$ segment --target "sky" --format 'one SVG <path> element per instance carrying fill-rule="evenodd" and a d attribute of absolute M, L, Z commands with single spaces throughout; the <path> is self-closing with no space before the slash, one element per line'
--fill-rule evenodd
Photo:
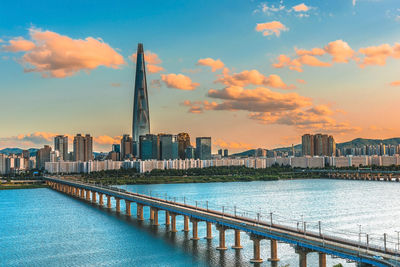
<path fill-rule="evenodd" d="M 71 137 L 78 133 L 90 133 L 94 138 L 96 151 L 109 151 L 112 143 L 119 143 L 121 135 L 131 133 L 132 123 L 134 69 L 137 43 L 143 43 L 146 55 L 150 113 L 151 133 L 171 133 L 188 132 L 194 142 L 196 136 L 212 136 L 214 150 L 226 148 L 233 152 L 261 147 L 270 149 L 300 143 L 302 133 L 331 133 L 338 143 L 356 138 L 387 138 L 400 136 L 400 2 L 396 0 L 290 0 L 268 1 L 232 0 L 210 0 L 192 1 L 177 1 L 40 1 L 1 1 L 0 7 L 0 148 L 13 147 L 28 148 L 52 144 L 55 134 L 65 134 Z"/>

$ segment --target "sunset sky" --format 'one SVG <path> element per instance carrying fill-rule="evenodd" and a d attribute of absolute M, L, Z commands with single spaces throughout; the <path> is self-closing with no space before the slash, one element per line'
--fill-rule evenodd
<path fill-rule="evenodd" d="M 135 52 L 138 43 L 143 42 L 146 53 L 151 129 L 152 133 L 171 133 L 188 132 L 193 139 L 197 136 L 212 136 L 214 153 L 220 147 L 229 149 L 233 152 L 259 147 L 273 148 L 300 143 L 302 134 L 319 132 L 333 134 L 338 143 L 358 137 L 369 138 L 400 137 L 400 0 L 318 0 L 294 1 L 206 0 L 192 1 L 177 1 L 38 1 L 9 1 L 0 3 L 0 148 L 13 147 L 30 148 L 52 143 L 55 134 L 89 133 L 95 137 L 95 151 L 109 151 L 112 143 L 118 143 L 122 134 L 131 133 Z"/>

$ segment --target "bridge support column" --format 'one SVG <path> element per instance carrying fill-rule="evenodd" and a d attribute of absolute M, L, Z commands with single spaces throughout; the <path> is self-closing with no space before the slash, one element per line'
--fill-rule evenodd
<path fill-rule="evenodd" d="M 83 200 L 85 196 L 84 197 L 84 193 L 85 193 L 83 188 L 80 188 L 80 196 Z"/>
<path fill-rule="evenodd" d="M 92 191 L 92 202 L 95 203 L 97 202 L 96 196 L 96 192 L 94 191 Z"/>
<path fill-rule="evenodd" d="M 107 208 L 111 209 L 111 196 L 109 195 L 107 195 Z"/>
<path fill-rule="evenodd" d="M 91 191 L 90 190 L 86 190 L 86 200 L 89 201 L 90 201 L 90 195 Z"/>
<path fill-rule="evenodd" d="M 153 214 L 154 218 L 152 224 L 153 226 L 157 226 L 159 225 L 158 220 L 158 209 L 156 208 L 152 208 L 153 210 Z"/>
<path fill-rule="evenodd" d="M 152 207 L 150 207 L 150 221 L 153 221 L 154 219 L 154 211 Z"/>
<path fill-rule="evenodd" d="M 185 215 L 184 216 L 184 230 L 182 231 L 186 232 L 189 232 L 189 217 Z"/>
<path fill-rule="evenodd" d="M 225 233 L 226 227 L 219 225 L 217 225 L 217 229 L 219 232 L 219 246 L 215 249 L 220 250 L 227 250 L 227 248 L 225 244 Z"/>
<path fill-rule="evenodd" d="M 170 216 L 169 211 L 165 211 L 165 224 L 168 228 L 170 224 Z"/>
<path fill-rule="evenodd" d="M 263 261 L 260 256 L 260 244 L 261 238 L 253 235 L 254 236 L 250 236 L 250 238 L 253 242 L 253 257 L 250 261 L 250 262 L 255 263 L 262 263 Z"/>
<path fill-rule="evenodd" d="M 116 202 L 116 212 L 119 213 L 120 213 L 120 198 L 115 198 Z"/>
<path fill-rule="evenodd" d="M 198 233 L 198 220 L 193 218 L 191 219 L 192 225 L 192 238 L 190 239 L 195 240 L 199 240 Z"/>
<path fill-rule="evenodd" d="M 126 215 L 131 216 L 131 202 L 127 200 L 125 200 L 126 210 Z"/>
<path fill-rule="evenodd" d="M 99 205 L 102 206 L 104 205 L 103 194 L 101 193 L 99 193 Z"/>
<path fill-rule="evenodd" d="M 175 232 L 173 233 L 177 232 L 176 227 L 176 214 L 172 213 L 170 214 L 171 218 L 171 232 Z"/>
<path fill-rule="evenodd" d="M 326 255 L 325 253 L 321 253 L 320 251 L 319 256 L 319 267 L 326 267 Z"/>
<path fill-rule="evenodd" d="M 271 251 L 271 255 L 269 259 L 268 260 L 268 261 L 273 262 L 278 262 L 279 260 L 277 250 L 277 240 L 275 240 L 271 239 L 270 242 Z"/>
<path fill-rule="evenodd" d="M 299 254 L 299 267 L 307 267 L 307 255 L 310 251 L 308 249 L 300 247 L 296 247 L 295 251 L 296 251 L 297 254 Z"/>
<path fill-rule="evenodd" d="M 207 236 L 206 235 L 205 239 L 210 239 L 214 238 L 212 236 L 212 226 L 211 222 L 206 222 Z"/>
<path fill-rule="evenodd" d="M 241 246 L 240 235 L 240 230 L 236 229 L 235 229 L 235 245 L 231 248 L 236 249 L 242 249 L 243 247 Z"/>
<path fill-rule="evenodd" d="M 139 221 L 143 221 L 144 220 L 143 215 L 143 205 L 139 203 L 137 203 L 137 218 Z"/>

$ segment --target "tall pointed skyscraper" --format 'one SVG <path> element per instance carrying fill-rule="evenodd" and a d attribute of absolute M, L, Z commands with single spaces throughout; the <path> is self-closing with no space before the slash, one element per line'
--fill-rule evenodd
<path fill-rule="evenodd" d="M 135 81 L 134 102 L 133 113 L 132 140 L 134 144 L 134 152 L 137 157 L 139 149 L 139 137 L 150 133 L 150 124 L 149 111 L 148 98 L 146 77 L 145 64 L 143 44 L 139 42 L 137 50 L 136 74 Z"/>

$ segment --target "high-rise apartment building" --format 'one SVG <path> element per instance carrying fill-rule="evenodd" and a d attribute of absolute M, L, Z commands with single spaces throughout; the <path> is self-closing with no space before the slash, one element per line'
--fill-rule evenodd
<path fill-rule="evenodd" d="M 179 133 L 177 136 L 178 148 L 178 152 L 180 160 L 181 159 L 185 159 L 186 157 L 186 148 L 190 146 L 190 137 L 188 133 Z"/>
<path fill-rule="evenodd" d="M 306 134 L 302 136 L 302 155 L 305 156 L 309 155 L 310 156 L 314 156 L 314 136 L 310 134 Z"/>
<path fill-rule="evenodd" d="M 50 159 L 51 147 L 47 145 L 44 146 L 44 147 L 37 151 L 36 158 L 36 168 L 39 169 L 44 169 L 45 167 L 45 162 L 50 162 Z"/>
<path fill-rule="evenodd" d="M 73 144 L 73 149 L 74 161 L 81 161 L 85 162 L 88 161 L 93 160 L 93 137 L 91 137 L 89 133 L 84 136 L 80 134 L 78 134 L 74 137 Z"/>
<path fill-rule="evenodd" d="M 131 138 L 128 134 L 124 134 L 121 140 L 121 144 L 120 147 L 121 151 L 120 154 L 121 160 L 128 159 L 126 158 L 132 157 L 133 153 L 133 145 L 132 136 Z"/>
<path fill-rule="evenodd" d="M 329 136 L 325 134 L 321 134 L 319 133 L 314 135 L 308 134 L 306 134 L 302 136 L 302 155 L 305 156 L 331 156 L 336 154 L 336 144 L 334 139 L 333 136 Z"/>
<path fill-rule="evenodd" d="M 68 136 L 61 135 L 57 135 L 54 139 L 54 149 L 55 151 L 59 151 L 59 157 L 61 161 L 67 161 L 68 159 Z"/>
<path fill-rule="evenodd" d="M 195 148 L 191 146 L 188 146 L 185 150 L 185 158 L 188 159 L 194 159 L 195 157 Z"/>
<path fill-rule="evenodd" d="M 196 140 L 196 158 L 203 160 L 207 160 L 211 159 L 211 137 L 197 137 Z"/>
<path fill-rule="evenodd" d="M 136 72 L 134 94 L 133 120 L 132 131 L 132 139 L 134 144 L 133 148 L 135 149 L 134 156 L 137 156 L 139 149 L 137 145 L 140 141 L 140 137 L 150 133 L 150 125 L 149 110 L 148 99 L 147 86 L 145 66 L 145 60 L 144 55 L 143 44 L 139 43 L 137 48 L 136 65 Z"/>

